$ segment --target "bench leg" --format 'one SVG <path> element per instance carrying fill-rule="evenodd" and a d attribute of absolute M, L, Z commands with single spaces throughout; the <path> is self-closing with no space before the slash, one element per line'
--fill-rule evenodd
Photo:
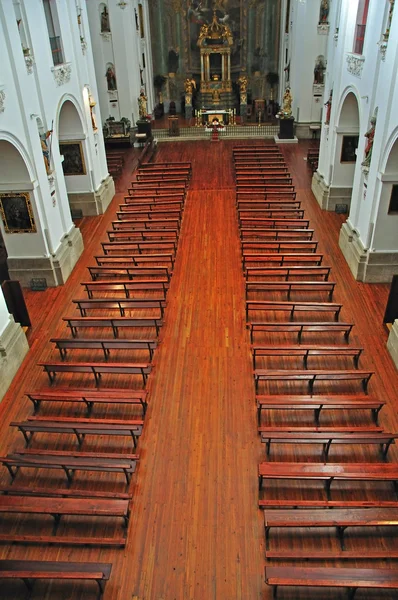
<path fill-rule="evenodd" d="M 327 462 L 329 452 L 332 441 L 331 439 L 325 444 L 323 444 L 323 450 L 322 454 L 323 456 L 324 462 Z"/>
<path fill-rule="evenodd" d="M 347 589 L 347 594 L 348 600 L 353 600 L 355 596 L 357 589 L 352 587 Z"/>
<path fill-rule="evenodd" d="M 276 585 L 274 585 L 273 590 L 273 599 L 275 600 L 277 598 L 278 586 Z"/>
<path fill-rule="evenodd" d="M 261 413 L 262 411 L 261 406 L 258 406 L 257 409 L 257 421 L 259 427 L 261 424 Z"/>
<path fill-rule="evenodd" d="M 58 513 L 51 514 L 54 519 L 54 521 L 52 535 L 56 535 L 61 519 L 62 515 Z"/>
<path fill-rule="evenodd" d="M 387 443 L 383 445 L 382 443 L 381 447 L 382 453 L 384 459 L 386 460 L 388 452 L 390 446 L 393 442 L 395 440 L 391 439 L 387 442 Z"/>
<path fill-rule="evenodd" d="M 265 534 L 266 550 L 269 550 L 269 544 L 270 528 L 269 526 L 265 526 Z"/>
<path fill-rule="evenodd" d="M 73 472 L 72 470 L 67 468 L 68 467 L 62 467 L 67 477 L 68 482 L 68 486 L 72 483 L 73 479 Z"/>
<path fill-rule="evenodd" d="M 382 408 L 383 405 L 381 405 L 376 409 L 371 409 L 372 417 L 375 424 L 378 424 L 378 419 L 379 413 Z"/>
<path fill-rule="evenodd" d="M 22 578 L 23 581 L 27 588 L 28 592 L 27 598 L 28 600 L 31 596 L 33 592 L 34 582 L 35 581 L 29 578 Z"/>
<path fill-rule="evenodd" d="M 325 485 L 325 489 L 328 501 L 329 499 L 330 501 L 330 492 L 331 486 L 333 479 L 333 477 L 329 478 L 331 479 L 326 480 Z"/>
<path fill-rule="evenodd" d="M 320 416 L 323 406 L 324 405 L 320 405 L 317 409 L 314 409 L 314 416 L 316 425 L 319 425 L 320 421 Z"/>
<path fill-rule="evenodd" d="M 97 600 L 101 600 L 101 599 L 103 596 L 104 591 L 105 587 L 105 581 L 100 580 L 96 580 L 99 588 L 98 593 Z"/>
<path fill-rule="evenodd" d="M 341 550 L 345 551 L 344 534 L 346 527 L 344 526 L 337 526 L 336 528 L 336 532 L 339 540 L 340 542 Z"/>

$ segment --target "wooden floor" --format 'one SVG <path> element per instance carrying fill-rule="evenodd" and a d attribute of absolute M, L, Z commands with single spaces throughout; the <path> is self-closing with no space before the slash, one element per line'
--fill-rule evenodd
<path fill-rule="evenodd" d="M 264 535 L 262 514 L 258 507 L 257 465 L 265 455 L 257 433 L 256 413 L 250 346 L 244 311 L 244 285 L 234 195 L 232 148 L 240 142 L 214 142 L 160 144 L 156 160 L 192 161 L 193 174 L 187 198 L 177 256 L 159 349 L 155 352 L 155 367 L 149 379 L 149 406 L 138 448 L 140 459 L 134 482 L 133 511 L 125 550 L 1 545 L 0 558 L 8 558 L 113 562 L 113 571 L 104 596 L 104 600 L 270 600 L 273 592 L 264 583 Z M 360 367 L 377 371 L 369 386 L 369 393 L 389 401 L 379 420 L 386 430 L 397 431 L 398 374 L 386 349 L 387 332 L 382 323 L 388 292 L 388 285 L 365 285 L 354 280 L 338 247 L 338 235 L 344 216 L 321 212 L 310 190 L 311 175 L 304 160 L 309 142 L 282 148 L 301 202 L 311 223 L 337 285 L 334 300 L 343 303 L 342 320 L 355 322 L 351 343 L 365 348 Z M 86 267 L 92 264 L 130 180 L 136 152 L 132 149 L 127 166 L 117 185 L 117 194 L 105 216 L 83 219 L 80 224 L 86 248 L 66 286 L 41 292 L 25 293 L 33 327 L 27 334 L 31 348 L 0 408 L 0 453 L 23 447 L 23 437 L 9 426 L 10 421 L 28 416 L 33 411 L 23 391 L 48 387 L 47 377 L 35 363 L 57 356 L 48 339 L 67 332 L 60 319 L 74 312 L 70 299 L 84 296 L 79 282 L 89 279 Z M 91 584 L 38 583 L 32 599 L 81 600 L 96 597 Z M 18 483 L 65 486 L 64 478 L 41 472 L 20 472 Z M 343 599 L 343 592 L 324 590 L 312 593 L 284 589 L 279 593 L 282 599 Z M 48 528 L 48 522 L 0 518 L 4 532 L 22 532 L 30 528 Z M 376 450 L 371 448 L 347 449 L 335 453 L 342 460 L 379 460 Z M 344 415 L 328 412 L 323 423 L 369 423 L 369 414 Z M 0 587 L 0 598 L 24 599 L 24 587 L 15 582 Z M 57 443 L 41 434 L 34 447 L 71 448 L 73 442 L 64 435 Z M 78 385 L 93 387 L 92 377 L 61 375 L 58 386 Z M 321 497 L 320 486 L 315 483 L 302 490 L 289 485 L 283 496 L 300 493 L 304 497 Z M 90 440 L 86 450 L 130 450 L 128 442 L 108 446 L 104 440 Z M 391 485 L 365 486 L 369 498 L 393 498 Z M 279 411 L 269 424 L 293 421 L 310 425 L 308 414 L 285 415 Z M 100 479 L 95 475 L 78 474 L 76 486 L 95 489 Z M 394 599 L 393 593 L 375 591 L 358 591 L 358 599 Z M 294 460 L 297 450 L 283 446 L 272 454 L 272 460 Z M 95 416 L 130 417 L 131 409 L 116 410 L 95 408 Z M 120 477 L 101 476 L 102 489 L 124 489 Z M 129 387 L 129 380 L 123 375 L 103 380 L 106 387 Z M 69 407 L 67 412 L 58 407 L 43 407 L 43 414 L 82 414 L 82 409 Z M 320 548 L 325 538 L 305 532 L 305 545 Z M 351 543 L 371 545 L 372 541 L 355 534 Z M 335 486 L 337 496 L 352 493 L 346 486 Z M 306 456 L 300 449 L 297 460 L 313 460 L 315 450 Z M 393 547 L 394 539 L 382 537 L 383 548 Z M 9 482 L 9 474 L 2 467 L 0 484 Z M 398 459 L 395 446 L 389 452 L 389 461 Z M 76 520 L 70 522 L 77 530 L 87 525 Z M 393 566 L 395 562 L 374 561 L 377 566 Z M 80 352 L 90 360 L 90 352 Z"/>

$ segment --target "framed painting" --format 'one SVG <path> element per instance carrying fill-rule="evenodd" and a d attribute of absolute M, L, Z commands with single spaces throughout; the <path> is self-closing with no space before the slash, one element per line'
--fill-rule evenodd
<path fill-rule="evenodd" d="M 342 146 L 340 162 L 343 163 L 352 163 L 356 162 L 356 150 L 358 146 L 359 136 L 348 136 L 344 135 L 342 141 Z"/>
<path fill-rule="evenodd" d="M 10 192 L 8 193 L 0 193 L 0 212 L 4 227 L 6 233 L 34 233 L 37 231 L 33 215 L 29 192 Z"/>
<path fill-rule="evenodd" d="M 82 142 L 80 141 L 78 142 L 59 142 L 60 152 L 63 155 L 64 159 L 62 163 L 64 175 L 66 176 L 71 175 L 86 175 L 86 169 L 82 146 Z"/>

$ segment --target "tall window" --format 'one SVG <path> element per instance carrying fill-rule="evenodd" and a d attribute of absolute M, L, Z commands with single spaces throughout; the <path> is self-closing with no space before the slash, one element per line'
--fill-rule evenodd
<path fill-rule="evenodd" d="M 55 0 L 43 0 L 43 4 L 47 26 L 53 61 L 54 66 L 64 63 L 64 60 L 59 23 Z"/>
<path fill-rule="evenodd" d="M 363 54 L 363 49 L 365 34 L 367 18 L 368 14 L 369 0 L 359 0 L 356 22 L 355 35 L 353 52 L 357 54 Z"/>

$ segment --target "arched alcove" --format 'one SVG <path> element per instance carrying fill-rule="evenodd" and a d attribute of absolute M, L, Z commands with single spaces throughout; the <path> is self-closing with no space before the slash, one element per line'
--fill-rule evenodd
<path fill-rule="evenodd" d="M 32 189 L 32 183 L 27 166 L 22 156 L 17 148 L 9 142 L 5 140 L 0 140 L 0 173 L 1 191 L 12 190 Z"/>
<path fill-rule="evenodd" d="M 357 98 L 355 94 L 350 90 L 345 97 L 343 101 L 338 122 L 338 128 L 347 128 L 345 129 L 359 128 L 360 121 L 359 120 L 359 107 Z"/>

